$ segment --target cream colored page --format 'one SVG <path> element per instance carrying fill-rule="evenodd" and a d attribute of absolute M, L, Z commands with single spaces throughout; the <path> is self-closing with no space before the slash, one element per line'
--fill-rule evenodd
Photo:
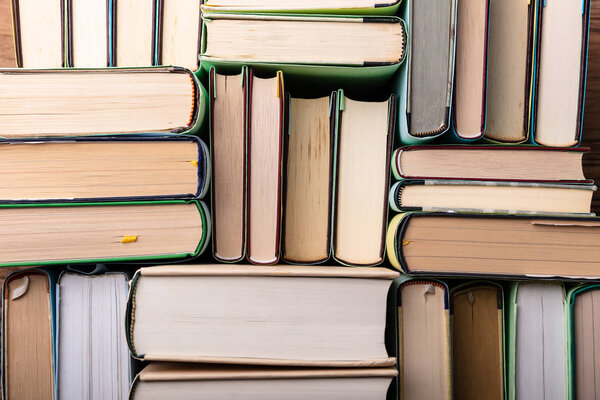
<path fill-rule="evenodd" d="M 342 116 L 341 130 L 339 134 L 337 192 L 335 226 L 335 242 L 334 249 L 336 258 L 349 263 L 370 264 L 379 262 L 382 258 L 382 238 L 384 227 L 384 217 L 386 209 L 385 199 L 387 195 L 386 166 L 388 131 L 388 102 L 362 102 L 344 98 L 345 107 Z"/>
<path fill-rule="evenodd" d="M 460 137 L 471 138 L 477 137 L 482 133 L 483 125 L 483 109 L 485 98 L 484 88 L 485 78 L 485 52 L 487 44 L 487 0 L 460 0 L 457 5 L 458 9 L 457 13 L 455 75 L 455 128 Z"/>
<path fill-rule="evenodd" d="M 0 108 L 0 127 L 4 135 L 10 137 L 50 136 L 59 135 L 83 135 L 101 133 L 128 133 L 169 131 L 176 128 L 187 127 L 190 121 L 190 115 L 194 105 L 193 83 L 189 74 L 160 72 L 153 73 L 143 72 L 82 73 L 76 72 L 55 72 L 31 74 L 0 74 Z M 24 117 L 28 123 L 23 123 Z"/>
<path fill-rule="evenodd" d="M 249 258 L 255 262 L 264 263 L 275 262 L 279 254 L 280 193 L 281 177 L 281 100 L 278 96 L 280 91 L 278 78 L 262 79 L 254 77 L 252 83 L 251 114 L 251 121 L 249 143 L 249 169 L 248 194 L 249 224 L 248 228 L 249 250 Z"/>
<path fill-rule="evenodd" d="M 185 67 L 193 71 L 197 69 L 198 64 L 200 29 L 200 0 L 162 0 L 163 4 L 162 29 L 162 65 L 173 65 Z"/>
<path fill-rule="evenodd" d="M 213 210 L 215 231 L 214 235 L 215 253 L 219 258 L 227 260 L 235 260 L 244 256 L 245 220 L 245 172 L 246 168 L 245 143 L 244 101 L 245 91 L 241 83 L 242 75 L 228 76 L 215 74 L 216 96 L 214 100 L 212 127 L 213 131 L 212 144 L 212 152 L 214 169 L 213 174 Z"/>
<path fill-rule="evenodd" d="M 573 311 L 574 315 L 573 328 L 573 339 L 575 347 L 573 364 L 575 383 L 575 392 L 578 398 L 587 399 L 591 399 L 600 398 L 600 369 L 596 368 L 596 360 L 598 359 L 600 351 L 600 318 L 596 315 L 600 309 L 600 293 L 597 289 L 584 292 L 576 296 Z"/>
<path fill-rule="evenodd" d="M 286 21 L 251 19 L 216 19 L 206 20 L 207 38 L 205 56 L 235 60 L 247 60 L 251 61 L 361 65 L 365 62 L 388 63 L 396 63 L 403 57 L 405 36 L 401 25 L 397 23 L 364 23 L 359 19 L 350 19 L 346 21 L 311 21 L 300 18 Z"/>
<path fill-rule="evenodd" d="M 116 0 L 115 4 L 116 16 L 116 45 L 115 49 L 116 66 L 147 66 L 152 65 L 153 53 L 152 45 L 153 25 L 153 1 L 145 0 Z"/>
<path fill-rule="evenodd" d="M 62 0 L 47 0 L 43 1 L 33 0 L 19 0 L 19 13 L 20 33 L 23 68 L 58 68 L 63 66 L 63 59 L 62 48 L 63 36 L 61 24 L 62 17 L 61 12 L 61 4 Z"/>
<path fill-rule="evenodd" d="M 108 57 L 108 2 L 105 0 L 71 0 L 72 8 L 72 54 L 73 58 L 71 66 L 84 68 L 101 67 L 107 67 L 109 62 Z"/>
<path fill-rule="evenodd" d="M 538 144 L 553 146 L 572 146 L 577 144 L 579 112 L 580 75 L 582 42 L 582 26 L 583 22 L 581 2 L 569 0 L 548 0 L 543 10 L 540 44 L 541 48 L 539 66 L 539 75 L 537 85 L 537 99 L 535 140 Z"/>
<path fill-rule="evenodd" d="M 401 205 L 405 207 L 422 207 L 428 209 L 439 207 L 455 209 L 465 208 L 483 210 L 533 211 L 538 212 L 571 213 L 589 213 L 593 190 L 582 190 L 574 188 L 507 186 L 482 185 L 478 186 L 470 185 L 409 185 L 402 190 Z"/>
<path fill-rule="evenodd" d="M 438 152 L 432 147 L 416 151 L 403 151 L 400 157 L 400 168 L 405 176 L 424 177 L 437 177 L 469 179 L 483 179 L 498 180 L 502 179 L 519 180 L 581 180 L 585 179 L 582 167 L 582 159 L 583 153 L 568 151 L 551 151 L 535 148 L 528 150 L 521 148 L 517 150 L 495 150 L 490 148 L 480 149 L 473 147 L 466 147 L 459 149 L 446 149 Z"/>
<path fill-rule="evenodd" d="M 403 285 L 401 289 L 402 306 L 401 311 L 401 323 L 400 354 L 401 378 L 400 385 L 401 397 L 405 400 L 436 399 L 441 400 L 450 398 L 450 364 L 449 329 L 445 304 L 445 290 L 436 285 L 425 283 Z"/>
<path fill-rule="evenodd" d="M 391 281 L 375 279 L 322 278 L 302 277 L 188 276 L 164 277 L 142 276 L 137 282 L 135 297 L 136 304 L 132 336 L 136 353 L 152 356 L 239 358 L 318 361 L 379 360 L 388 358 L 384 342 L 384 331 L 386 316 L 386 295 Z"/>
<path fill-rule="evenodd" d="M 199 400 L 203 399 L 218 400 L 229 400 L 237 398 L 243 393 L 243 400 L 306 400 L 310 399 L 327 400 L 370 400 L 385 399 L 391 378 L 381 377 L 347 379 L 341 378 L 313 379 L 261 379 L 218 381 L 185 381 L 141 382 L 133 393 L 132 400 L 161 400 L 175 397 L 179 400 Z"/>
<path fill-rule="evenodd" d="M 57 142 L 0 146 L 0 199 L 24 200 L 59 199 L 79 198 L 151 196 L 173 194 L 192 194 L 196 192 L 198 184 L 198 168 L 191 163 L 198 159 L 198 146 L 191 142 L 156 142 L 102 141 L 89 143 L 81 142 Z"/>
<path fill-rule="evenodd" d="M 552 283 L 525 283 L 519 284 L 517 296 L 517 305 L 515 365 L 515 386 L 516 399 L 563 399 L 567 398 L 566 382 L 567 378 L 566 366 L 567 352 L 565 336 L 566 328 L 566 319 L 564 311 L 564 291 L 562 284 Z"/>
<path fill-rule="evenodd" d="M 527 121 L 524 118 L 527 111 L 525 99 L 529 89 L 525 87 L 526 77 L 531 71 L 526 71 L 528 34 L 528 10 L 529 6 L 527 0 L 491 0 L 490 4 L 488 58 L 487 93 L 487 119 L 485 136 L 491 139 L 513 142 L 525 139 Z"/>
<path fill-rule="evenodd" d="M 207 0 L 204 4 L 210 7 L 228 7 L 246 10 L 251 10 L 259 8 L 278 9 L 322 9 L 345 8 L 354 8 L 373 7 L 374 3 L 373 0 L 288 0 L 284 2 L 280 0 Z M 392 4 L 392 0 L 388 2 Z"/>
<path fill-rule="evenodd" d="M 285 225 L 285 258 L 296 261 L 321 261 L 329 257 L 329 246 L 330 192 L 331 188 L 330 175 L 331 141 L 329 121 L 329 113 L 330 97 L 315 99 L 302 99 L 292 98 L 290 106 L 290 126 L 287 162 L 287 179 Z"/>
<path fill-rule="evenodd" d="M 552 225 L 555 221 L 503 218 L 467 218 L 430 217 L 426 218 L 412 218 L 403 238 L 402 252 L 410 269 L 416 271 L 430 271 L 488 273 L 514 275 L 537 275 L 598 276 L 600 255 L 600 231 L 598 221 L 559 221 L 557 226 Z M 567 243 L 564 238 L 571 238 Z"/>
<path fill-rule="evenodd" d="M 119 257 L 134 257 L 156 255 L 193 253 L 199 245 L 204 229 L 196 204 L 154 204 L 148 205 L 90 206 L 15 208 L 0 208 L 0 240 L 5 247 L 0 256 L 0 263 L 47 261 L 69 259 L 97 259 Z M 124 236 L 135 237 L 133 241 L 123 242 Z"/>

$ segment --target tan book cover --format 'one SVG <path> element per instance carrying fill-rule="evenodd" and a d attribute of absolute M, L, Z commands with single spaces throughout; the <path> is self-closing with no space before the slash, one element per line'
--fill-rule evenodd
<path fill-rule="evenodd" d="M 400 284 L 398 299 L 399 347 L 400 351 L 398 364 L 400 369 L 400 398 L 404 400 L 434 399 L 443 400 L 451 399 L 450 333 L 449 320 L 448 297 L 447 287 L 440 282 L 425 280 L 410 280 Z"/>

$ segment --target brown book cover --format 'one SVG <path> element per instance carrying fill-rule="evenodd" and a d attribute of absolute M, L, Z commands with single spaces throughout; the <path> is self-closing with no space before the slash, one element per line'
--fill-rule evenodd
<path fill-rule="evenodd" d="M 503 400 L 504 396 L 503 293 L 502 286 L 491 282 L 481 282 L 472 282 L 452 288 L 450 296 L 450 316 L 452 336 L 452 360 L 453 394 L 456 399 L 474 400 L 478 399 Z"/>

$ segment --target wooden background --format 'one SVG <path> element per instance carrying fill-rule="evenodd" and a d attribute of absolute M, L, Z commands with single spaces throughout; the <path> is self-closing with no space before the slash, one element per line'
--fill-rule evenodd
<path fill-rule="evenodd" d="M 592 4 L 589 50 L 588 73 L 585 109 L 583 140 L 583 146 L 591 147 L 593 151 L 584 158 L 584 168 L 586 177 L 594 180 L 600 186 L 600 1 L 594 0 Z M 10 7 L 10 0 L 0 0 L 0 67 L 15 67 L 14 53 L 12 45 L 12 27 Z M 594 198 L 593 211 L 600 215 L 600 192 L 596 192 Z M 11 268 L 0 268 L 0 280 L 13 269 Z"/>

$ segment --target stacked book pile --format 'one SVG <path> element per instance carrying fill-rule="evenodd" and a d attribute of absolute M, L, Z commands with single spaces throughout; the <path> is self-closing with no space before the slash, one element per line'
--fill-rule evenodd
<path fill-rule="evenodd" d="M 420 399 L 593 398 L 599 390 L 595 365 L 600 353 L 600 330 L 595 329 L 600 304 L 600 221 L 590 211 L 595 185 L 582 174 L 582 158 L 589 149 L 580 148 L 585 92 L 590 1 L 548 0 L 392 1 L 382 4 L 367 0 L 214 0 L 68 0 L 52 1 L 12 0 L 17 69 L 0 70 L 0 232 L 0 266 L 34 266 L 10 275 L 3 283 L 1 385 L 4 399 L 324 399 Z"/>

